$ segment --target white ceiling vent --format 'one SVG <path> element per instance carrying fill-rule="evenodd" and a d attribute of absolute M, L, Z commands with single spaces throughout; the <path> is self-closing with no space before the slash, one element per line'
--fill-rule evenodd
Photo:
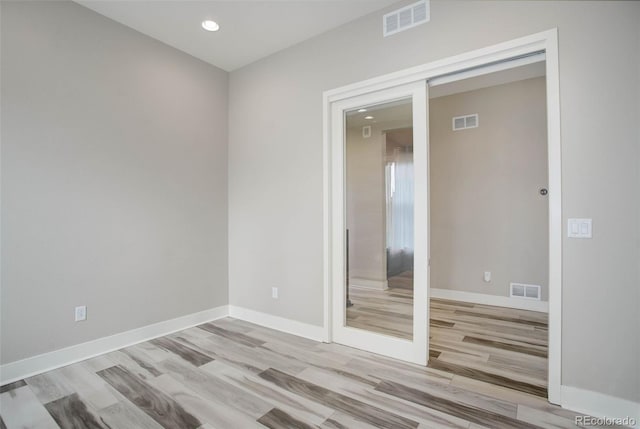
<path fill-rule="evenodd" d="M 471 115 L 460 116 L 452 118 L 452 122 L 453 130 L 455 131 L 472 128 L 475 128 L 479 126 L 479 118 L 478 114 L 473 114 Z"/>
<path fill-rule="evenodd" d="M 541 300 L 541 288 L 539 285 L 535 285 L 516 283 L 510 283 L 510 297 L 515 298 L 520 298 L 537 300 Z"/>
<path fill-rule="evenodd" d="M 384 15 L 383 18 L 383 35 L 386 37 L 397 33 L 427 22 L 430 20 L 430 5 L 429 0 L 422 0 Z"/>

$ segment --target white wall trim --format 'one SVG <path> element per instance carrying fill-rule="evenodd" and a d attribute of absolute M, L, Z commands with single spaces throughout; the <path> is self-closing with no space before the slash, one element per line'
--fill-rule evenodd
<path fill-rule="evenodd" d="M 546 51 L 549 42 L 553 42 L 557 35 L 557 28 L 533 34 L 494 45 L 441 59 L 417 66 L 328 90 L 323 93 L 325 100 L 329 103 L 339 100 L 399 85 L 442 76 L 460 71 L 469 69 L 536 52 Z"/>
<path fill-rule="evenodd" d="M 350 286 L 363 288 L 380 290 L 384 290 L 388 289 L 388 280 L 374 280 L 356 277 L 352 277 L 349 282 Z"/>
<path fill-rule="evenodd" d="M 545 32 L 544 41 L 546 73 L 547 103 L 547 118 L 548 186 L 550 191 L 548 195 L 548 203 L 549 229 L 548 233 L 549 245 L 549 260 L 548 299 L 549 303 L 548 332 L 548 399 L 551 403 L 559 404 L 561 399 L 562 371 L 562 233 L 562 179 L 560 113 L 560 95 L 558 37 L 558 29 Z"/>
<path fill-rule="evenodd" d="M 323 337 L 323 341 L 327 342 L 331 342 L 333 336 L 331 320 L 332 314 L 331 276 L 333 269 L 331 261 L 332 244 L 331 198 L 331 190 L 332 186 L 331 177 L 331 169 L 330 164 L 332 156 L 331 147 L 331 133 L 332 129 L 331 120 L 331 112 L 332 108 L 327 95 L 323 93 L 323 324 L 324 330 Z"/>
<path fill-rule="evenodd" d="M 46 353 L 5 364 L 0 366 L 0 386 L 88 359 L 146 341 L 229 316 L 276 330 L 321 342 L 327 342 L 324 327 L 312 325 L 236 306 L 226 305 L 149 325 Z"/>
<path fill-rule="evenodd" d="M 430 288 L 430 297 L 433 298 L 450 300 L 503 307 L 541 312 L 548 313 L 549 306 L 547 301 L 540 301 L 534 300 L 513 298 L 506 296 L 501 296 L 446 289 Z"/>
<path fill-rule="evenodd" d="M 226 305 L 164 321 L 90 341 L 6 364 L 0 366 L 0 386 L 19 380 L 107 353 L 139 343 L 163 336 L 198 325 L 228 316 L 229 312 L 228 306 Z"/>
<path fill-rule="evenodd" d="M 632 401 L 570 386 L 561 385 L 562 407 L 564 408 L 591 416 L 601 418 L 623 418 L 628 417 L 635 420 L 630 427 L 640 428 L 640 404 Z"/>
<path fill-rule="evenodd" d="M 229 305 L 229 316 L 238 319 L 283 332 L 309 339 L 320 342 L 326 341 L 324 327 L 320 326 L 312 325 L 294 320 L 236 306 Z"/>

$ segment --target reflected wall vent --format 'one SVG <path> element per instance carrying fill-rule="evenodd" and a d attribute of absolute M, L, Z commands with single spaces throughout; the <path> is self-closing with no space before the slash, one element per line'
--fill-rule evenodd
<path fill-rule="evenodd" d="M 479 118 L 478 114 L 469 115 L 454 117 L 452 121 L 453 129 L 455 131 L 472 128 L 475 128 L 479 126 Z"/>
<path fill-rule="evenodd" d="M 422 0 L 384 15 L 383 18 L 383 33 L 384 37 L 389 36 L 427 22 L 430 20 L 430 5 L 429 0 Z"/>
<path fill-rule="evenodd" d="M 539 285 L 535 285 L 516 283 L 510 283 L 510 297 L 515 298 L 520 298 L 537 300 L 541 300 L 541 288 Z"/>

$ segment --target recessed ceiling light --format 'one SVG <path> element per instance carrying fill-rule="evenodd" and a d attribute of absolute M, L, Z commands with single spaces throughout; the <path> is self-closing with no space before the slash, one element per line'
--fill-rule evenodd
<path fill-rule="evenodd" d="M 202 22 L 202 28 L 208 31 L 214 32 L 219 30 L 220 28 L 219 24 L 212 20 L 206 20 Z"/>
<path fill-rule="evenodd" d="M 365 108 L 361 108 L 363 109 L 359 109 L 358 112 L 362 113 L 367 111 L 367 109 Z"/>
<path fill-rule="evenodd" d="M 366 116 L 365 119 L 370 120 L 375 118 L 372 116 Z"/>

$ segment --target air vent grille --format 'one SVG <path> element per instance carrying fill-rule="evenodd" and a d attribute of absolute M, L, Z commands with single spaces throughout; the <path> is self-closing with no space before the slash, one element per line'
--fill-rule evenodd
<path fill-rule="evenodd" d="M 383 20 L 383 35 L 386 37 L 419 25 L 428 22 L 430 18 L 430 7 L 429 0 L 422 0 L 384 15 Z"/>
<path fill-rule="evenodd" d="M 535 285 L 518 283 L 510 283 L 510 296 L 513 298 L 520 298 L 537 300 L 541 300 L 541 288 L 539 285 Z"/>
<path fill-rule="evenodd" d="M 429 5 L 425 2 L 419 2 L 413 6 L 413 20 L 418 23 L 427 22 L 429 19 L 428 9 Z"/>
<path fill-rule="evenodd" d="M 472 128 L 475 128 L 479 126 L 479 118 L 478 114 L 469 115 L 454 117 L 452 121 L 453 129 L 455 131 Z"/>
<path fill-rule="evenodd" d="M 390 34 L 392 34 L 398 31 L 398 14 L 393 14 L 391 15 L 385 15 L 385 37 Z"/>

